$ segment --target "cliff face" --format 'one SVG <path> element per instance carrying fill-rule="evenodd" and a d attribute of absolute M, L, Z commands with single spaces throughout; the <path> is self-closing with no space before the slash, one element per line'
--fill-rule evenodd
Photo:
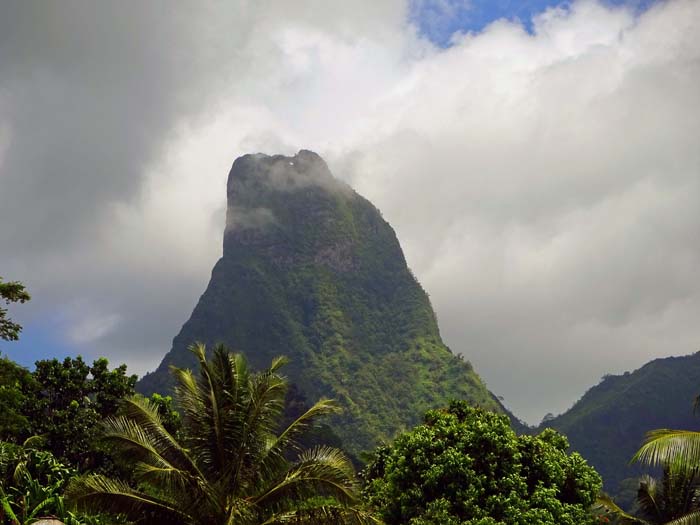
<path fill-rule="evenodd" d="M 295 157 L 248 155 L 236 159 L 229 175 L 227 220 L 222 258 L 215 265 L 209 285 L 157 370 L 142 379 L 139 389 L 145 393 L 168 390 L 168 365 L 195 366 L 186 348 L 196 340 L 212 345 L 220 341 L 245 354 L 254 368 L 266 367 L 274 355 L 287 355 L 291 361 L 284 371 L 311 401 L 323 396 L 337 399 L 345 411 L 331 423 L 352 453 L 367 449 L 418 422 L 427 409 L 446 404 L 449 398 L 462 398 L 490 409 L 503 410 L 468 363 L 452 354 L 440 338 L 436 318 L 426 294 L 410 272 L 393 229 L 370 202 L 333 177 L 324 161 L 314 153 L 301 150 Z"/>

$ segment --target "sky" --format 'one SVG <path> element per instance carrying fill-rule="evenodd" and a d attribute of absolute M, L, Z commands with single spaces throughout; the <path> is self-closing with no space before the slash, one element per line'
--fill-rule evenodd
<path fill-rule="evenodd" d="M 547 413 L 562 413 L 605 374 L 632 370 L 655 358 L 700 350 L 700 49 L 700 1 L 597 1 L 420 0 L 167 2 L 7 1 L 0 3 L 0 277 L 25 282 L 33 301 L 11 307 L 11 316 L 25 326 L 20 342 L 0 343 L 1 352 L 28 366 L 37 358 L 81 354 L 91 359 L 103 355 L 139 374 L 155 368 L 199 298 L 222 251 L 226 176 L 235 157 L 251 152 L 292 154 L 307 148 L 322 154 L 335 174 L 373 202 L 397 231 L 410 267 L 431 297 L 446 344 L 470 360 L 487 384 L 522 419 L 535 424 Z"/>

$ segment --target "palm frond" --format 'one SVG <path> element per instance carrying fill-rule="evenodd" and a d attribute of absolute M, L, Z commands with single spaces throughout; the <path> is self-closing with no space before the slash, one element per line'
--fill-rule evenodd
<path fill-rule="evenodd" d="M 183 450 L 180 463 L 185 464 L 185 469 L 179 468 L 163 456 L 157 442 L 150 441 L 147 433 L 133 421 L 123 417 L 113 418 L 107 422 L 108 430 L 106 437 L 114 443 L 120 455 L 134 466 L 134 477 L 140 482 L 155 488 L 160 492 L 164 491 L 184 501 L 207 500 L 211 492 L 206 479 Z"/>
<path fill-rule="evenodd" d="M 33 435 L 26 439 L 22 444 L 22 448 L 29 450 L 41 450 L 45 446 L 46 442 L 46 438 L 41 435 Z"/>
<path fill-rule="evenodd" d="M 311 449 L 300 455 L 299 462 L 294 465 L 278 480 L 274 481 L 257 495 L 251 495 L 251 502 L 257 505 L 282 505 L 291 500 L 301 500 L 318 495 L 331 497 L 343 504 L 353 503 L 357 500 L 356 493 L 357 486 L 352 465 L 348 458 L 338 449 L 323 446 Z"/>
<path fill-rule="evenodd" d="M 175 380 L 175 397 L 178 405 L 182 411 L 182 419 L 183 427 L 188 430 L 188 443 L 191 436 L 199 436 L 208 434 L 208 427 L 204 412 L 205 410 L 205 403 L 196 378 L 191 370 L 171 367 L 171 372 Z"/>
<path fill-rule="evenodd" d="M 161 517 L 165 522 L 180 523 L 191 521 L 192 517 L 178 509 L 175 502 L 138 491 L 132 488 L 125 482 L 108 478 L 101 475 L 92 475 L 74 478 L 66 489 L 66 497 L 76 508 L 125 515 L 129 520 L 140 521 L 147 514 Z"/>
<path fill-rule="evenodd" d="M 321 504 L 320 505 L 287 512 L 274 514 L 260 525 L 282 525 L 290 523 L 302 525 L 379 525 L 383 522 L 369 512 L 356 508 L 339 505 Z"/>
<path fill-rule="evenodd" d="M 4 469 L 10 464 L 14 462 L 21 452 L 21 448 L 17 445 L 9 442 L 0 441 L 0 469 Z"/>
<path fill-rule="evenodd" d="M 148 435 L 149 441 L 158 452 L 160 456 L 176 469 L 189 472 L 201 476 L 197 465 L 192 459 L 188 452 L 164 426 L 156 405 L 149 400 L 140 396 L 134 396 L 125 400 L 123 406 L 125 417 L 130 418 Z"/>
<path fill-rule="evenodd" d="M 26 457 L 18 461 L 13 472 L 12 480 L 16 483 L 20 483 L 24 479 L 30 476 L 27 463 Z"/>
<path fill-rule="evenodd" d="M 34 506 L 29 514 L 28 518 L 34 518 L 43 514 L 45 514 L 45 509 L 52 510 L 59 506 L 62 499 L 60 496 L 55 495 L 44 499 Z"/>
<path fill-rule="evenodd" d="M 239 435 L 238 440 L 227 440 L 227 454 L 231 461 L 231 469 L 225 472 L 235 486 L 247 486 L 259 484 L 259 472 L 262 466 L 264 477 L 269 477 L 271 473 L 262 462 L 266 456 L 284 406 L 284 400 L 287 388 L 286 379 L 274 371 L 286 363 L 286 359 L 276 358 L 269 369 L 255 374 L 250 374 L 243 368 L 245 361 L 242 355 L 234 355 L 234 365 L 244 376 L 239 377 L 239 402 L 227 422 L 232 427 L 244 430 Z"/>
<path fill-rule="evenodd" d="M 666 523 L 666 525 L 700 525 L 700 511 L 694 511 Z"/>
<path fill-rule="evenodd" d="M 8 520 L 11 525 L 21 525 L 15 513 L 10 504 L 9 498 L 3 494 L 2 488 L 0 486 L 0 517 L 4 517 Z"/>
<path fill-rule="evenodd" d="M 189 370 L 173 369 L 177 383 L 176 396 L 179 405 L 183 411 L 183 425 L 187 430 L 185 438 L 186 443 L 199 466 L 211 477 L 225 472 L 231 466 L 230 455 L 231 443 L 241 443 L 243 427 L 238 420 L 242 411 L 240 403 L 248 394 L 240 391 L 247 382 L 247 371 L 244 366 L 234 362 L 225 347 L 219 346 L 215 349 L 211 362 L 206 360 L 206 350 L 203 344 L 196 344 L 189 348 L 199 361 L 200 371 L 197 378 Z"/>
<path fill-rule="evenodd" d="M 104 438 L 107 441 L 118 446 L 116 448 L 122 456 L 130 458 L 133 461 L 142 461 L 151 463 L 166 467 L 175 467 L 161 453 L 156 442 L 152 438 L 150 434 L 133 420 L 124 416 L 116 416 L 108 418 L 103 422 Z"/>
<path fill-rule="evenodd" d="M 330 399 L 322 398 L 294 421 L 278 436 L 271 448 L 282 448 L 288 446 L 297 437 L 305 432 L 320 418 L 328 415 L 340 413 L 342 410 L 336 402 Z"/>
<path fill-rule="evenodd" d="M 657 521 L 663 517 L 663 502 L 659 500 L 663 497 L 663 494 L 659 494 L 659 487 L 657 480 L 648 475 L 643 475 L 640 479 L 637 495 L 637 500 L 642 514 L 646 517 Z"/>
<path fill-rule="evenodd" d="M 684 430 L 659 429 L 648 432 L 642 446 L 632 458 L 632 462 L 641 462 L 652 466 L 667 465 L 674 469 L 687 469 L 697 467 L 700 463 L 700 432 Z"/>
<path fill-rule="evenodd" d="M 610 496 L 604 493 L 600 493 L 596 499 L 592 509 L 598 515 L 612 515 L 623 525 L 631 524 L 649 525 L 649 522 L 626 513 L 623 509 L 618 506 Z"/>
<path fill-rule="evenodd" d="M 186 495 L 187 499 L 198 496 L 192 492 L 197 492 L 198 483 L 198 479 L 192 477 L 189 473 L 172 468 L 164 467 L 159 467 L 141 462 L 134 467 L 134 477 L 141 483 L 146 484 L 173 495 Z"/>
<path fill-rule="evenodd" d="M 246 420 L 248 425 L 253 425 L 259 435 L 274 432 L 280 416 L 284 408 L 284 400 L 287 389 L 287 382 L 284 377 L 268 369 L 250 378 L 250 396 L 246 412 Z M 284 360 L 278 360 L 278 365 L 284 364 Z"/>
<path fill-rule="evenodd" d="M 335 413 L 339 413 L 341 409 L 333 400 L 327 399 L 321 399 L 291 423 L 277 436 L 272 435 L 267 445 L 264 456 L 260 460 L 260 470 L 271 475 L 275 473 L 287 463 L 287 454 L 290 452 L 300 452 L 303 446 L 296 439 L 309 430 L 319 418 Z"/>
<path fill-rule="evenodd" d="M 273 374 L 277 374 L 280 369 L 285 366 L 289 363 L 289 359 L 285 356 L 277 356 L 272 359 L 270 366 L 266 372 Z"/>

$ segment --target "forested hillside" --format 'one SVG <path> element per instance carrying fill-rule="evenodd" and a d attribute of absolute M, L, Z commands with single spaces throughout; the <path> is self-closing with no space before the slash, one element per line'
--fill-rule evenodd
<path fill-rule="evenodd" d="M 429 298 L 409 270 L 394 230 L 371 203 L 332 176 L 324 161 L 314 153 L 302 150 L 295 157 L 247 155 L 236 160 L 229 175 L 227 220 L 223 257 L 215 264 L 209 285 L 156 372 L 143 378 L 138 388 L 145 393 L 168 390 L 168 366 L 194 366 L 188 346 L 199 340 L 210 345 L 220 341 L 245 354 L 253 366 L 262 370 L 274 356 L 285 354 L 291 359 L 287 374 L 310 400 L 325 396 L 337 399 L 345 411 L 333 421 L 341 437 L 352 452 L 367 450 L 416 423 L 425 410 L 446 404 L 450 398 L 464 399 L 488 409 L 504 411 L 468 362 L 453 354 L 442 341 Z"/>
<path fill-rule="evenodd" d="M 623 374 L 606 376 L 600 383 L 589 390 L 570 410 L 544 423 L 542 427 L 552 427 L 567 435 L 573 449 L 580 452 L 598 471 L 604 479 L 606 490 L 616 492 L 621 480 L 640 474 L 641 469 L 628 463 L 641 444 L 647 431 L 660 428 L 689 429 L 700 429 L 700 416 L 693 413 L 694 398 L 700 394 L 700 352 L 688 356 L 657 359 L 648 363 L 636 371 Z"/>

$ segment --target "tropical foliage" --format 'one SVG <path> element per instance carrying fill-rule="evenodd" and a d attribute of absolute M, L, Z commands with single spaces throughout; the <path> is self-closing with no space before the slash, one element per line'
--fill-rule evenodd
<path fill-rule="evenodd" d="M 689 471 L 679 471 L 665 468 L 660 480 L 644 474 L 640 480 L 637 500 L 639 508 L 637 515 L 647 523 L 656 524 L 665 524 L 681 518 L 687 519 L 689 515 L 698 510 L 697 492 L 700 485 L 700 478 L 696 469 Z"/>
<path fill-rule="evenodd" d="M 27 438 L 29 434 L 30 421 L 25 413 L 25 408 L 29 405 L 28 392 L 38 390 L 31 373 L 5 356 L 0 356 L 0 441 L 20 441 Z"/>
<path fill-rule="evenodd" d="M 207 359 L 204 345 L 191 348 L 199 364 L 199 374 L 185 369 L 174 369 L 177 405 L 182 409 L 182 426 L 179 439 L 166 430 L 156 405 L 142 398 L 134 396 L 125 402 L 122 415 L 110 418 L 104 424 L 105 438 L 133 468 L 136 485 L 99 475 L 84 476 L 72 481 L 69 490 L 70 497 L 80 508 L 123 515 L 140 523 L 201 524 L 346 523 L 371 522 L 372 518 L 357 508 L 356 485 L 352 466 L 340 450 L 321 446 L 306 451 L 299 447 L 297 439 L 319 417 L 336 411 L 335 404 L 322 399 L 285 428 L 278 428 L 288 384 L 279 371 L 286 361 L 277 357 L 265 371 L 254 373 L 250 371 L 242 354 L 232 354 L 223 346 L 215 347 L 211 360 Z"/>
<path fill-rule="evenodd" d="M 1 306 L 2 302 L 8 305 L 11 303 L 23 303 L 30 300 L 30 296 L 22 283 L 14 281 L 8 282 L 3 282 L 2 278 L 0 277 L 0 339 L 10 341 L 17 340 L 22 329 L 21 325 L 11 320 L 7 315 L 7 309 Z"/>
<path fill-rule="evenodd" d="M 601 497 L 598 503 L 600 509 L 615 517 L 621 523 L 690 525 L 700 524 L 700 432 L 681 430 L 659 429 L 648 432 L 644 443 L 634 456 L 632 460 L 654 467 L 661 467 L 664 473 L 659 481 L 647 475 L 641 477 L 637 494 L 637 503 L 638 511 L 631 515 L 626 513 L 606 496 Z"/>
<path fill-rule="evenodd" d="M 75 475 L 75 471 L 61 463 L 49 452 L 40 449 L 41 439 L 33 438 L 22 445 L 0 442 L 0 525 L 29 525 L 42 516 L 55 516 L 68 525 L 77 525 L 99 523 L 95 517 L 79 516 L 67 510 L 63 496 L 63 491 L 70 478 Z"/>
<path fill-rule="evenodd" d="M 662 466 L 664 470 L 663 482 L 659 485 L 655 480 L 645 479 L 640 485 L 640 502 L 643 513 L 642 517 L 655 519 L 664 519 L 669 521 L 651 521 L 651 523 L 671 523 L 675 525 L 700 525 L 700 432 L 681 430 L 658 429 L 649 432 L 643 445 L 635 455 L 633 460 L 652 466 Z"/>
<path fill-rule="evenodd" d="M 550 429 L 537 436 L 516 436 L 511 429 L 507 418 L 460 402 L 454 402 L 446 409 L 427 412 L 424 424 L 398 437 L 392 445 L 380 449 L 363 474 L 365 483 L 363 492 L 370 504 L 375 507 L 388 525 L 525 525 L 534 524 L 579 525 L 596 522 L 589 510 L 601 486 L 601 477 L 577 454 L 567 454 L 568 444 L 565 438 Z"/>
<path fill-rule="evenodd" d="M 116 414 L 121 398 L 133 394 L 136 375 L 127 376 L 125 364 L 110 370 L 108 361 L 102 357 L 89 365 L 79 356 L 75 358 L 41 360 L 36 362 L 34 371 L 29 372 L 6 359 L 0 360 L 0 421 L 7 421 L 8 426 L 0 428 L 0 439 L 20 443 L 31 436 L 40 435 L 44 440 L 44 447 L 63 462 L 84 471 L 96 469 L 108 460 L 105 451 L 98 446 L 98 438 L 100 434 L 100 420 Z"/>

